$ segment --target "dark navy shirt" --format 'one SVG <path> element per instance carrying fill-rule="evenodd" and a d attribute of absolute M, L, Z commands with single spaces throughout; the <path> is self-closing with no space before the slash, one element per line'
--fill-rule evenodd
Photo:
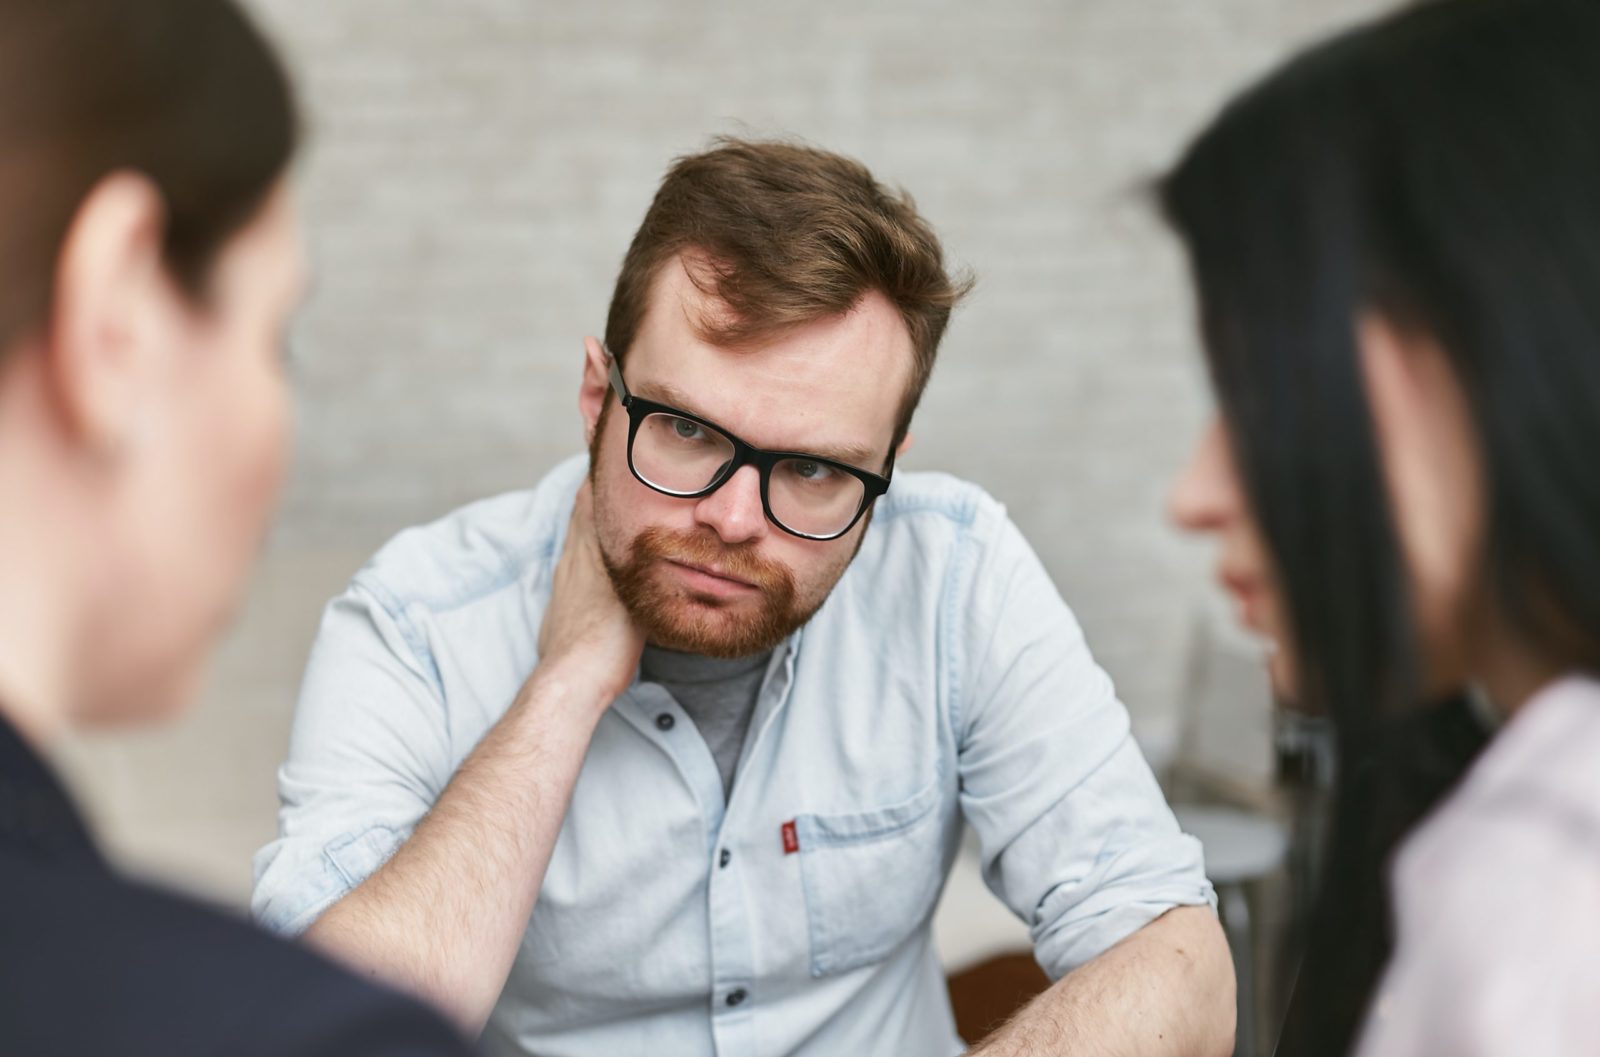
<path fill-rule="evenodd" d="M 470 1051 L 445 1021 L 411 1000 L 363 982 L 307 949 L 273 938 L 236 918 L 155 888 L 120 878 L 97 852 L 81 818 L 51 771 L 0 717 L 0 1054 L 4 1057 L 267 1057 L 465 1057 Z"/>

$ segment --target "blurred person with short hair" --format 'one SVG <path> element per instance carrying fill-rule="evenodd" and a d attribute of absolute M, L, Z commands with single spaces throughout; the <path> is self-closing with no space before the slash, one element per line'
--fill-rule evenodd
<path fill-rule="evenodd" d="M 305 268 L 295 208 L 286 178 L 298 131 L 288 82 L 269 46 L 228 0 L 0 0 L 0 1052 L 18 1057 L 215 1057 L 443 1057 L 467 1052 L 449 1024 L 406 998 L 355 979 L 319 956 L 208 908 L 120 876 L 102 857 L 42 754 L 69 730 L 143 724 L 164 718 L 193 698 L 203 663 L 238 602 L 277 495 L 286 455 L 287 397 L 281 360 L 285 325 L 302 294 Z"/>

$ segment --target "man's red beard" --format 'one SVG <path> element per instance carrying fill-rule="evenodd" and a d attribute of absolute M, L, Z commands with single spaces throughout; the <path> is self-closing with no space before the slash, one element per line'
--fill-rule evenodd
<path fill-rule="evenodd" d="M 794 576 L 785 567 L 757 556 L 751 548 L 724 546 L 709 529 L 696 533 L 675 533 L 652 527 L 635 536 L 625 561 L 617 561 L 602 548 L 602 556 L 616 593 L 650 642 L 667 649 L 713 657 L 730 659 L 770 651 L 811 618 L 816 607 L 800 608 Z M 668 562 L 715 569 L 727 576 L 750 584 L 757 590 L 749 599 L 730 600 L 664 581 Z"/>

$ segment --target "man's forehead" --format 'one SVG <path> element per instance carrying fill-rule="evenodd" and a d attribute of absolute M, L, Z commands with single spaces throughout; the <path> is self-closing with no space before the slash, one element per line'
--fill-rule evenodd
<path fill-rule="evenodd" d="M 912 369 L 912 343 L 903 319 L 883 294 L 869 291 L 846 313 L 789 327 L 734 348 L 717 344 L 701 324 L 722 322 L 715 296 L 691 275 L 682 257 L 665 265 L 655 279 L 650 303 L 627 356 L 627 385 L 646 399 L 675 406 L 722 426 L 756 445 L 833 456 L 827 449 L 855 456 L 838 460 L 870 467 L 882 461 L 895 430 Z"/>

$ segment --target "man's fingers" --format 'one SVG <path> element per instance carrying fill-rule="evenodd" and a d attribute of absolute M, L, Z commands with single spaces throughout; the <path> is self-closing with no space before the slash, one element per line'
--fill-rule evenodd
<path fill-rule="evenodd" d="M 572 525 L 590 525 L 593 521 L 593 508 L 592 485 L 586 478 L 576 494 L 572 515 Z"/>
<path fill-rule="evenodd" d="M 595 534 L 591 485 L 586 479 L 577 493 L 569 523 L 567 538 L 563 547 L 562 560 L 577 553 L 579 548 L 595 543 Z"/>

